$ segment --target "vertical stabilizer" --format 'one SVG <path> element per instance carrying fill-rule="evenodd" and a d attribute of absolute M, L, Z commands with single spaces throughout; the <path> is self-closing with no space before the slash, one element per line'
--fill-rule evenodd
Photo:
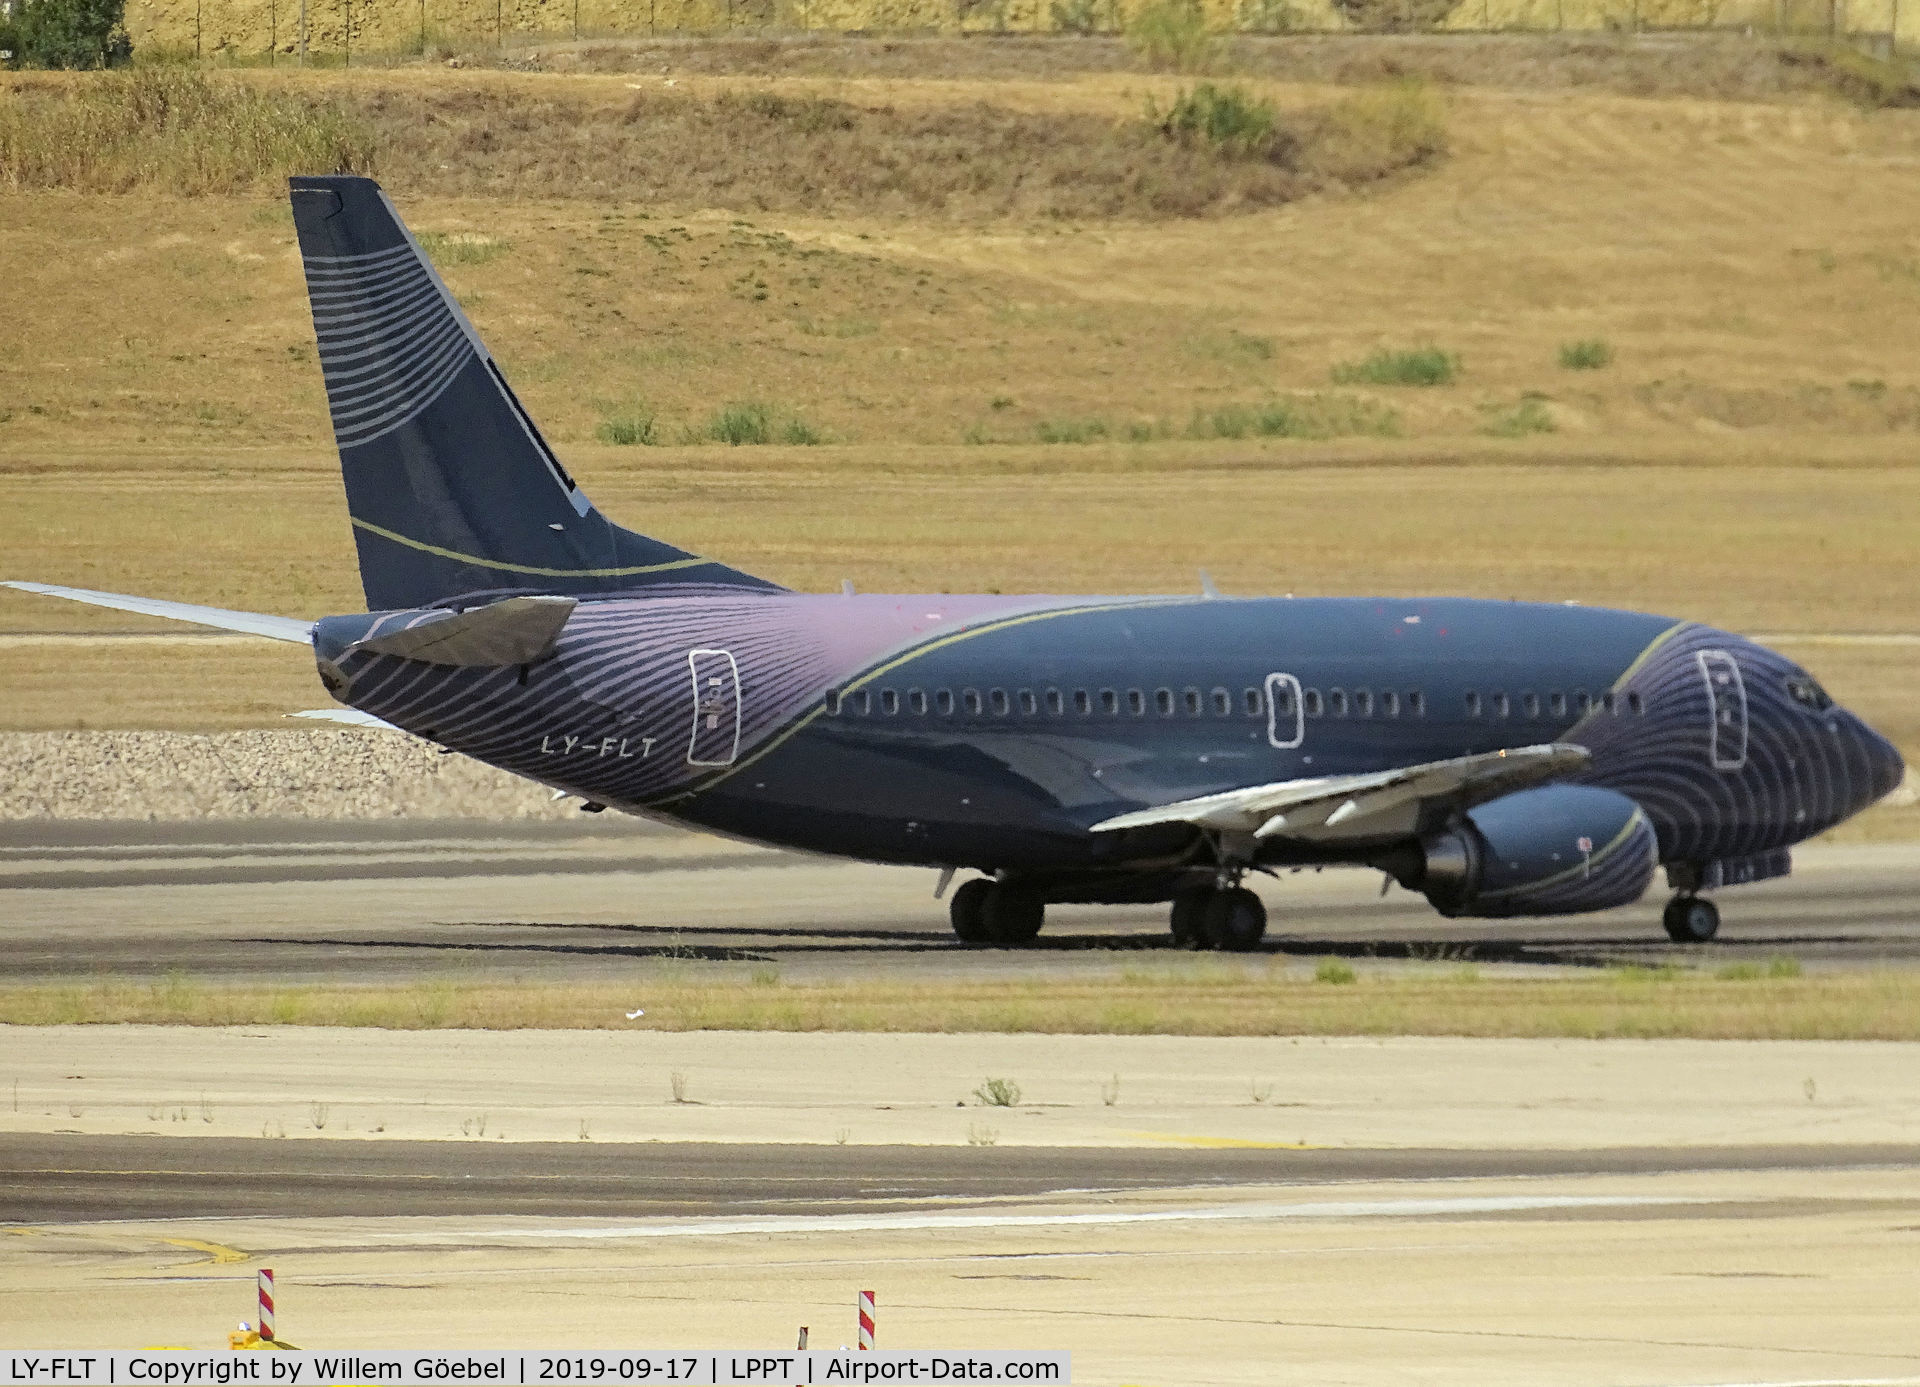
<path fill-rule="evenodd" d="M 472 592 L 516 589 L 565 594 L 625 590 L 664 581 L 721 583 L 771 589 L 774 585 L 614 525 L 602 516 L 559 463 L 457 304 L 375 181 L 357 176 L 291 178 L 291 199 L 367 601 L 374 610 L 417 606 Z"/>

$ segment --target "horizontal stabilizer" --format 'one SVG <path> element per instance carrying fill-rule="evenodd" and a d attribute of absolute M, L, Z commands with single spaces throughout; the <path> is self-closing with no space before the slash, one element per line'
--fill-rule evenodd
<path fill-rule="evenodd" d="M 21 581 L 6 581 L 0 585 L 34 593 L 59 597 L 93 605 L 311 646 L 313 623 L 309 621 L 149 598 Z"/>
<path fill-rule="evenodd" d="M 356 727 L 401 732 L 405 731 L 392 723 L 360 710 L 340 706 L 341 708 L 305 710 L 289 713 L 288 717 L 331 722 Z"/>
<path fill-rule="evenodd" d="M 493 666 L 529 664 L 547 657 L 577 603 L 573 598 L 553 596 L 520 596 L 457 612 L 434 614 L 420 623 L 353 642 L 352 650 L 450 666 Z"/>
<path fill-rule="evenodd" d="M 1264 838 L 1281 837 L 1323 842 L 1338 839 L 1374 838 L 1410 831 L 1424 811 L 1444 805 L 1466 809 L 1530 785 L 1578 773 L 1591 759 L 1586 747 L 1555 743 L 1509 749 L 1369 773 L 1308 778 L 1249 787 L 1122 814 L 1093 825 L 1093 831 L 1112 831 L 1176 823 Z"/>

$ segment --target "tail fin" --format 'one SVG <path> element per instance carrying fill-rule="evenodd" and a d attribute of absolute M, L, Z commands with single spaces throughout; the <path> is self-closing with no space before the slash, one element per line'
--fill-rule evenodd
<path fill-rule="evenodd" d="M 662 581 L 712 582 L 771 589 L 774 585 L 614 525 L 595 509 L 555 457 L 459 307 L 376 183 L 364 177 L 293 177 L 290 193 L 366 597 L 371 610 L 414 607 L 469 593 L 510 589 L 565 594 L 631 589 Z"/>

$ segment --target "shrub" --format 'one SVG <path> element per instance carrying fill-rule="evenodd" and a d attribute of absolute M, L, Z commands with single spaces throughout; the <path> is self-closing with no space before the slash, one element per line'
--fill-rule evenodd
<path fill-rule="evenodd" d="M 1428 387 L 1451 384 L 1461 368 L 1458 355 L 1430 346 L 1416 349 L 1379 349 L 1361 361 L 1335 365 L 1332 379 L 1341 384 L 1399 385 Z"/>
<path fill-rule="evenodd" d="M 634 409 L 610 415 L 601 422 L 596 430 L 596 437 L 603 443 L 620 446 L 650 446 L 659 442 L 655 415 L 649 411 Z"/>
<path fill-rule="evenodd" d="M 683 440 L 690 443 L 717 442 L 732 446 L 765 445 L 778 441 L 793 445 L 814 445 L 822 442 L 819 433 L 803 419 L 758 402 L 746 401 L 728 404 L 710 418 L 702 428 L 686 430 Z"/>
<path fill-rule="evenodd" d="M 1352 967 L 1342 960 L 1335 958 L 1327 958 L 1321 960 L 1315 969 L 1315 982 L 1333 985 L 1346 985 L 1354 983 L 1357 975 Z"/>
<path fill-rule="evenodd" d="M 1146 118 L 1164 135 L 1187 145 L 1200 145 L 1227 156 L 1241 158 L 1272 157 L 1281 150 L 1281 128 L 1274 104 L 1236 85 L 1223 86 L 1203 83 L 1177 94 L 1171 106 L 1162 111 L 1150 96 L 1147 102 Z"/>
<path fill-rule="evenodd" d="M 1602 339 L 1583 339 L 1561 345 L 1558 354 L 1558 360 L 1561 367 L 1569 370 L 1592 370 L 1604 368 L 1612 362 L 1612 352 L 1610 346 Z"/>
<path fill-rule="evenodd" d="M 1021 1089 L 1016 1082 L 1003 1078 L 987 1078 L 972 1094 L 981 1104 L 990 1106 L 1011 1107 L 1017 1106 L 1021 1099 Z"/>
<path fill-rule="evenodd" d="M 131 57 L 131 45 L 123 25 L 125 0 L 15 0 L 11 17 L 0 21 L 0 50 L 12 55 L 4 61 L 15 67 L 90 69 L 124 66 Z"/>
<path fill-rule="evenodd" d="M 1204 71 L 1213 55 L 1214 41 L 1208 30 L 1205 14 L 1197 0 L 1151 0 L 1129 18 L 1125 28 L 1125 37 L 1129 47 L 1153 69 L 1186 72 Z"/>
<path fill-rule="evenodd" d="M 1053 27 L 1059 32 L 1086 35 L 1095 33 L 1098 28 L 1098 0 L 1052 0 L 1049 11 Z"/>
<path fill-rule="evenodd" d="M 1431 162 L 1446 152 L 1447 140 L 1442 107 L 1426 86 L 1417 80 L 1407 79 L 1361 91 L 1339 101 L 1313 117 L 1303 132 L 1308 164 L 1314 172 L 1352 184 L 1376 180 L 1399 171 Z"/>
<path fill-rule="evenodd" d="M 1109 434 L 1109 426 L 1103 419 L 1070 420 L 1043 421 L 1036 426 L 1036 436 L 1039 442 L 1046 444 L 1083 444 L 1106 438 Z"/>
<path fill-rule="evenodd" d="M 1543 399 L 1537 396 L 1527 396 L 1513 410 L 1496 415 L 1485 427 L 1485 432 L 1495 437 L 1519 437 L 1556 431 L 1556 424 Z"/>
<path fill-rule="evenodd" d="M 1367 32 L 1410 32 L 1433 29 L 1458 7 L 1458 0 L 1333 0 L 1334 7 L 1352 28 Z"/>
<path fill-rule="evenodd" d="M 415 235 L 422 249 L 437 266 L 485 264 L 496 258 L 509 248 L 507 242 L 478 233 L 421 231 Z"/>

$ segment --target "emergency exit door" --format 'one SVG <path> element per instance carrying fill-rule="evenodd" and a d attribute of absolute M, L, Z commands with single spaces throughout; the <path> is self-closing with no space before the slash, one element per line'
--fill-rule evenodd
<path fill-rule="evenodd" d="M 687 760 L 691 766 L 724 766 L 732 764 L 738 754 L 742 716 L 738 665 L 729 651 L 719 649 L 696 649 L 688 652 L 693 694 L 693 724 Z"/>

